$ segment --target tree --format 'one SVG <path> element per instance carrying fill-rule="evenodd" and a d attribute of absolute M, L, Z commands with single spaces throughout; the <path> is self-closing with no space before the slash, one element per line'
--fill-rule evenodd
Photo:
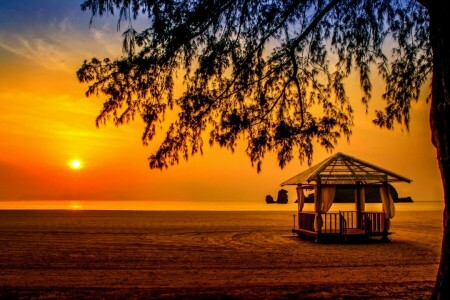
<path fill-rule="evenodd" d="M 284 166 L 298 154 L 298 159 L 310 163 L 315 142 L 331 151 L 341 135 L 349 139 L 353 122 L 353 110 L 343 82 L 353 71 L 359 75 L 363 103 L 368 106 L 372 90 L 371 73 L 374 69 L 385 81 L 385 110 L 378 112 L 374 124 L 391 129 L 396 123 L 408 128 L 410 117 L 409 111 L 412 100 L 417 102 L 422 86 L 431 81 L 430 127 L 443 183 L 445 201 L 442 252 L 433 298 L 449 298 L 450 260 L 450 201 L 448 193 L 450 181 L 449 124 L 449 32 L 446 28 L 450 5 L 447 1 L 438 0 L 195 0 L 87 0 L 80 7 L 91 12 L 92 17 L 118 13 L 118 27 L 127 24 L 123 34 L 123 56 L 117 59 L 93 59 L 84 62 L 77 74 L 80 81 L 90 83 L 86 95 L 101 93 L 107 96 L 96 125 L 111 121 L 117 125 L 126 123 L 138 116 L 144 121 L 143 143 L 148 144 L 159 130 L 166 130 L 166 135 L 158 150 L 149 157 L 150 168 L 165 168 L 202 151 L 205 132 L 209 132 L 209 144 L 216 143 L 233 151 L 238 142 L 247 143 L 246 153 L 259 172 L 266 152 L 274 151 L 277 155 L 280 167 Z M 185 90 L 180 98 L 173 97 L 174 78 L 182 73 Z M 148 27 L 138 32 L 133 26 L 133 21 L 140 16 L 148 18 Z M 165 129 L 163 122 L 167 109 L 178 113 L 178 118 Z"/>

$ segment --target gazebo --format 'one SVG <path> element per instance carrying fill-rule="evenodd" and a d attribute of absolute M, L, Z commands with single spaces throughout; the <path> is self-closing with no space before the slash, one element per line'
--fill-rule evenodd
<path fill-rule="evenodd" d="M 388 189 L 388 183 L 395 182 L 411 182 L 411 180 L 382 168 L 342 153 L 336 153 L 318 164 L 295 176 L 283 182 L 280 186 L 293 185 L 297 186 L 298 206 L 298 227 L 292 230 L 300 236 L 307 236 L 315 238 L 317 242 L 334 239 L 345 240 L 350 238 L 365 239 L 378 236 L 386 240 L 390 232 L 390 220 L 395 214 L 395 206 Z M 333 212 L 329 211 L 334 200 L 336 189 L 338 185 L 353 186 L 355 191 L 355 210 Z M 365 190 L 366 186 L 379 186 L 382 205 L 382 212 L 371 212 L 365 211 Z M 303 211 L 305 197 L 304 190 L 314 189 L 314 211 Z"/>

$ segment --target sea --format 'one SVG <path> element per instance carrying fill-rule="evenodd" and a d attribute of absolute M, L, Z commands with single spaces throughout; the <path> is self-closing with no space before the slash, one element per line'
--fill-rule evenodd
<path fill-rule="evenodd" d="M 138 211 L 280 211 L 293 212 L 297 211 L 297 203 L 279 204 L 267 204 L 261 201 L 177 201 L 131 200 L 28 200 L 0 200 L 0 210 L 117 210 L 121 211 L 125 210 Z M 444 201 L 416 201 L 412 203 L 395 203 L 396 211 L 426 211 L 443 210 L 444 206 Z M 337 203 L 332 205 L 330 211 L 334 211 L 355 210 L 355 205 L 351 203 Z M 366 211 L 381 211 L 381 203 L 366 203 Z M 303 211 L 314 211 L 314 204 L 306 203 Z"/>

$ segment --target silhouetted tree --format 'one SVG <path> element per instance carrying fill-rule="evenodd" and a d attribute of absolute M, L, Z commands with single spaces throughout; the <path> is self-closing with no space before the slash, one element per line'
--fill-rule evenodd
<path fill-rule="evenodd" d="M 209 131 L 209 144 L 216 143 L 233 151 L 239 140 L 247 143 L 246 153 L 259 172 L 265 154 L 270 151 L 277 153 L 279 164 L 282 168 L 297 155 L 300 160 L 310 163 L 315 141 L 330 151 L 341 136 L 349 138 L 353 121 L 353 111 L 343 83 L 352 71 L 358 74 L 363 95 L 362 102 L 367 106 L 372 92 L 371 73 L 374 69 L 385 80 L 386 88 L 383 98 L 386 103 L 385 111 L 377 111 L 375 123 L 382 127 L 392 128 L 396 122 L 408 127 L 411 101 L 417 100 L 422 86 L 431 79 L 430 125 L 442 178 L 446 205 L 444 212 L 444 232 L 441 261 L 433 296 L 449 299 L 450 233 L 449 196 L 450 172 L 449 133 L 450 69 L 448 17 L 450 13 L 450 2 L 440 0 L 192 0 L 87 0 L 81 6 L 83 10 L 89 10 L 93 16 L 118 13 L 119 25 L 124 21 L 127 25 L 123 34 L 123 58 L 101 60 L 94 58 L 85 62 L 78 72 L 79 80 L 90 84 L 86 95 L 101 93 L 107 96 L 96 124 L 110 120 L 118 126 L 140 116 L 145 124 L 142 139 L 145 145 L 154 137 L 168 109 L 178 113 L 178 118 L 167 127 L 165 139 L 149 159 L 151 168 L 165 168 L 202 150 L 205 131 Z M 133 21 L 139 14 L 148 17 L 148 27 L 139 31 L 133 28 Z M 185 89 L 181 97 L 173 98 L 176 75 L 183 79 Z"/>

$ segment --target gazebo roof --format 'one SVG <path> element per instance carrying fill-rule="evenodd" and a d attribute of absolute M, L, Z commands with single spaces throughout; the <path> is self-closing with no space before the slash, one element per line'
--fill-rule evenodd
<path fill-rule="evenodd" d="M 318 164 L 291 178 L 281 184 L 281 186 L 288 185 L 308 184 L 312 182 L 317 182 L 320 180 L 321 184 L 353 184 L 356 182 L 360 182 L 366 184 L 385 182 L 391 182 L 402 181 L 410 183 L 410 179 L 404 177 L 382 168 L 345 154 L 339 152 L 326 159 Z"/>

